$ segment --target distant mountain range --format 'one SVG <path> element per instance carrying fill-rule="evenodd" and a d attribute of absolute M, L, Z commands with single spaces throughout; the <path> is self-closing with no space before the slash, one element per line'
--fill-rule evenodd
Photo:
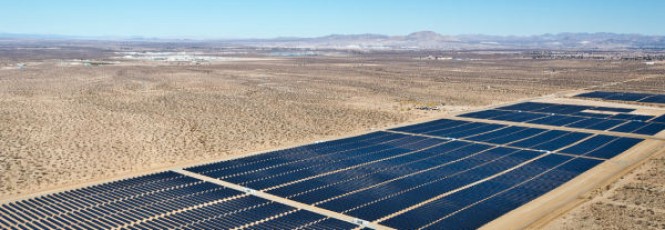
<path fill-rule="evenodd" d="M 320 37 L 308 38 L 241 39 L 211 39 L 207 40 L 187 39 L 171 39 L 134 37 L 130 38 L 106 37 L 81 37 L 57 35 L 19 34 L 0 33 L 0 40 L 19 40 L 23 39 L 38 40 L 65 40 L 69 39 L 84 40 L 99 40 L 157 42 L 215 43 L 226 46 L 233 45 L 272 48 L 303 48 L 326 49 L 352 49 L 375 50 L 410 49 L 544 49 L 665 49 L 665 36 L 654 36 L 635 34 L 597 33 L 570 33 L 548 34 L 529 36 L 502 36 L 480 35 L 443 35 L 430 31 L 421 31 L 402 36 L 392 36 L 377 34 L 364 34 L 342 35 L 337 34 Z"/>
<path fill-rule="evenodd" d="M 402 36 L 389 36 L 377 34 L 342 35 L 334 35 L 312 38 L 283 38 L 271 39 L 239 40 L 231 41 L 239 44 L 262 47 L 316 48 L 355 49 L 523 49 L 635 49 L 665 49 L 665 36 L 650 36 L 634 34 L 594 33 L 571 33 L 549 34 L 530 36 L 502 36 L 480 35 L 443 35 L 430 31 L 421 31 Z"/>

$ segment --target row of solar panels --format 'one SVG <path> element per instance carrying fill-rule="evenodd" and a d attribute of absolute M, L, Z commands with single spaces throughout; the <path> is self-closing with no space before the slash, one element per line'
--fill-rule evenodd
<path fill-rule="evenodd" d="M 442 119 L 416 125 L 398 128 L 393 130 L 405 132 L 450 138 L 457 138 L 472 141 L 530 149 L 540 151 L 556 151 L 562 153 L 591 157 L 609 159 L 621 153 L 644 140 L 644 139 L 620 137 L 580 132 L 565 131 L 492 124 L 481 122 L 476 122 Z"/>
<path fill-rule="evenodd" d="M 635 109 L 624 108 L 602 107 L 595 106 L 573 105 L 536 102 L 526 102 L 498 108 L 498 110 L 521 111 L 525 111 L 537 113 L 560 114 L 569 115 L 577 117 L 596 118 L 631 121 L 657 122 L 661 123 L 665 123 L 663 116 L 657 117 L 646 115 L 634 114 L 630 113 L 635 111 Z"/>
<path fill-rule="evenodd" d="M 156 174 L 63 192 L 6 204 L 0 206 L 0 228 L 7 229 L 108 229 L 121 227 L 131 229 L 179 229 L 232 228 L 245 226 L 250 228 L 267 229 L 323 229 L 354 228 L 356 225 L 277 203 L 196 179 L 188 177 L 172 172 L 164 172 Z"/>
<path fill-rule="evenodd" d="M 594 98 L 608 100 L 626 101 L 652 103 L 665 104 L 665 95 L 661 94 L 634 93 L 632 92 L 619 92 L 597 91 L 592 92 L 584 93 L 575 96 L 577 97 L 590 98 Z"/>
<path fill-rule="evenodd" d="M 535 102 L 526 102 L 497 108 L 498 110 L 519 111 L 525 111 L 537 113 L 558 114 L 571 115 L 571 116 L 591 118 L 599 118 L 620 120 L 633 121 L 631 120 L 648 121 L 654 118 L 653 116 L 633 114 L 630 113 L 635 111 L 635 109 L 621 108 L 601 107 L 578 105 L 573 105 L 549 103 Z"/>
<path fill-rule="evenodd" d="M 544 103 L 527 102 L 514 105 L 464 114 L 459 117 L 463 117 L 481 119 L 505 121 L 530 123 L 531 124 L 547 125 L 594 130 L 605 130 L 617 132 L 641 134 L 646 135 L 654 135 L 665 130 L 665 115 L 658 117 L 644 115 L 630 114 L 623 112 L 616 112 L 623 109 L 612 109 L 612 113 L 596 113 L 588 112 L 593 110 L 600 111 L 602 109 L 607 112 L 609 109 L 598 107 Z"/>
<path fill-rule="evenodd" d="M 643 140 L 584 133 L 549 130 L 444 119 L 395 129 L 397 131 L 436 136 L 431 137 L 385 132 L 377 132 L 353 138 L 315 144 L 228 161 L 224 161 L 190 168 L 189 171 L 220 179 L 304 203 L 339 212 L 369 221 L 377 221 L 390 227 L 409 229 L 432 226 L 436 228 L 452 223 L 468 227 L 478 227 L 507 212 L 541 195 L 601 162 L 601 160 L 551 154 L 544 150 L 568 149 L 567 154 L 608 158 L 620 153 Z M 454 200 L 440 195 L 452 192 L 457 197 L 472 197 L 467 200 Z M 560 160 L 579 166 L 554 167 Z M 497 179 L 493 179 L 479 184 L 475 184 L 493 175 L 502 175 Z M 487 191 L 486 196 L 476 196 L 477 190 Z M 459 202 L 455 208 L 445 207 L 450 202 Z M 551 174 L 543 178 L 540 174 L 552 169 Z M 395 215 L 404 209 L 418 207 L 410 211 Z M 495 202 L 507 203 L 497 207 Z M 482 211 L 484 218 L 476 218 Z M 421 212 L 428 209 L 442 210 L 434 211 Z M 542 170 L 529 170 L 530 166 Z"/>
<path fill-rule="evenodd" d="M 547 155 L 521 167 L 502 175 L 488 180 L 439 199 L 434 200 L 424 205 L 381 222 L 385 225 L 400 229 L 411 229 L 415 226 L 420 226 L 426 229 L 475 229 L 529 202 L 546 193 L 602 162 L 595 160 L 555 155 Z"/>

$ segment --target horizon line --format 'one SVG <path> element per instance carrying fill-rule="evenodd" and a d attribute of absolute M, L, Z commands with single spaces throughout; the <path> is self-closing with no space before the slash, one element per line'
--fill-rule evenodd
<path fill-rule="evenodd" d="M 198 40 L 202 41 L 211 40 L 266 40 L 289 39 L 305 39 L 320 38 L 332 36 L 374 35 L 392 37 L 406 36 L 417 33 L 426 32 L 433 32 L 442 36 L 480 36 L 503 37 L 531 37 L 551 35 L 574 34 L 603 34 L 626 35 L 631 35 L 649 37 L 665 37 L 665 34 L 661 35 L 657 34 L 631 33 L 609 32 L 557 32 L 523 35 L 501 35 L 478 33 L 452 34 L 447 34 L 429 30 L 420 30 L 406 34 L 394 35 L 368 32 L 364 33 L 333 33 L 316 36 L 288 36 L 288 35 L 272 37 L 220 37 L 198 36 L 156 36 L 134 35 L 83 35 L 40 33 L 17 33 L 0 31 L 0 38 L 9 36 L 18 37 L 45 37 L 32 39 L 65 39 L 116 40 Z"/>

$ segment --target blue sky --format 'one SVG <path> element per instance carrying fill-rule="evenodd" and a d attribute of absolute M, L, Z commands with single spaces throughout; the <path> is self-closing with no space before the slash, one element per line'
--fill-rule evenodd
<path fill-rule="evenodd" d="M 600 32 L 637 33 L 653 35 L 665 35 L 665 0 L 523 0 L 432 0 L 382 0 L 236 0 L 111 0 L 107 1 L 91 0 L 17 0 L 0 3 L 0 32 L 13 33 L 54 34 L 88 36 L 131 36 L 209 38 L 267 38 L 285 36 L 309 37 L 333 34 L 377 33 L 391 35 L 400 35 L 422 30 L 430 30 L 444 34 L 527 35 L 566 32 Z"/>

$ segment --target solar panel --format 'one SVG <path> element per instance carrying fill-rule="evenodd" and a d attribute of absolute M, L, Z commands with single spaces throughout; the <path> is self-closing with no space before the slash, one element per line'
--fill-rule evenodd
<path fill-rule="evenodd" d="M 630 122 L 625 123 L 622 125 L 617 127 L 610 130 L 611 131 L 620 132 L 624 132 L 629 133 L 637 130 L 647 125 L 647 123 L 638 121 L 632 121 Z"/>
<path fill-rule="evenodd" d="M 517 132 L 521 132 L 530 128 L 512 126 L 502 129 L 500 129 L 485 133 L 479 134 L 474 136 L 468 137 L 466 139 L 474 141 L 481 141 L 486 142 L 490 140 L 510 135 Z"/>
<path fill-rule="evenodd" d="M 610 114 L 601 113 L 587 112 L 574 112 L 576 113 L 571 113 L 570 115 L 583 117 L 592 118 L 608 118 L 614 115 Z"/>
<path fill-rule="evenodd" d="M 533 146 L 530 148 L 549 151 L 554 151 L 577 142 L 592 135 L 591 134 L 585 133 L 573 132 L 569 132 L 569 133 L 554 139 L 549 140 L 545 140 L 541 143 Z"/>
<path fill-rule="evenodd" d="M 665 123 L 665 115 L 664 115 L 657 117 L 650 121 L 655 122 Z"/>
<path fill-rule="evenodd" d="M 584 129 L 599 130 L 607 130 L 620 125 L 626 123 L 626 121 L 618 120 L 607 120 L 600 122 L 583 128 L 586 128 Z"/>
<path fill-rule="evenodd" d="M 434 128 L 456 127 L 457 126 L 465 124 L 468 124 L 469 122 L 464 121 L 444 119 L 439 119 L 441 120 L 437 120 L 418 124 L 392 129 L 395 131 L 418 133 L 429 132 L 427 131 L 435 130 Z"/>
<path fill-rule="evenodd" d="M 307 145 L 296 148 L 275 151 L 257 155 L 240 158 L 233 161 L 222 161 L 189 168 L 188 171 L 197 172 L 205 172 L 213 170 L 221 171 L 226 170 L 244 171 L 249 169 L 238 169 L 241 168 L 259 168 L 280 163 L 302 158 L 310 157 L 316 155 L 344 151 L 350 149 L 363 147 L 379 143 L 391 141 L 405 137 L 405 136 L 382 132 L 377 132 L 355 137 L 331 141 Z"/>
<path fill-rule="evenodd" d="M 544 143 L 551 140 L 556 139 L 565 135 L 569 133 L 570 132 L 564 131 L 554 130 L 550 130 L 528 138 L 518 142 L 509 144 L 512 146 L 528 148 Z"/>
<path fill-rule="evenodd" d="M 652 95 L 650 96 L 640 100 L 640 102 L 653 103 L 665 104 L 665 95 Z"/>
<path fill-rule="evenodd" d="M 496 153 L 488 152 L 477 156 L 475 161 L 484 159 L 484 161 L 473 163 L 472 159 L 455 163 L 447 166 L 385 184 L 330 200 L 316 205 L 327 209 L 347 213 L 368 220 L 374 220 L 408 207 L 474 182 L 515 166 L 520 163 L 542 154 L 537 152 L 508 149 L 503 148 Z M 490 164 L 483 164 L 483 162 L 493 162 Z"/>
<path fill-rule="evenodd" d="M 531 110 L 534 112 L 548 113 L 569 114 L 580 112 L 591 108 L 587 106 L 567 105 L 553 104 L 550 106 L 542 109 L 536 110 Z"/>
<path fill-rule="evenodd" d="M 636 102 L 659 103 L 665 103 L 665 95 L 661 94 L 634 93 L 628 92 L 614 92 L 597 91 L 593 92 L 585 93 L 577 95 L 576 97 L 591 98 L 595 98 L 607 100 L 630 101 Z"/>
<path fill-rule="evenodd" d="M 442 198 L 426 204 L 381 222 L 382 224 L 399 229 L 415 229 L 423 227 L 428 227 L 457 212 L 475 204 L 487 198 L 498 194 L 502 192 L 506 192 L 531 180 L 538 177 L 542 174 L 573 160 L 573 158 L 559 155 L 548 155 L 502 175 Z M 481 226 L 493 218 L 473 220 L 473 226 Z"/>
<path fill-rule="evenodd" d="M 568 105 L 545 103 L 526 102 L 513 105 L 501 107 L 494 109 L 458 115 L 461 117 L 492 120 L 519 122 L 542 125 L 557 126 L 595 130 L 608 130 L 618 132 L 632 133 L 648 135 L 653 135 L 665 129 L 665 122 L 662 125 L 657 122 L 665 121 L 665 119 L 660 117 L 656 118 L 654 116 L 626 113 L 634 111 L 634 109 L 603 107 Z M 613 112 L 616 114 L 605 114 L 588 112 L 588 111 L 600 111 Z M 437 133 L 442 136 L 446 135 Z M 657 123 L 652 125 L 649 123 Z"/>
<path fill-rule="evenodd" d="M 467 206 L 459 211 L 430 223 L 425 229 L 442 229 L 451 226 L 461 229 L 475 229 L 481 226 L 542 195 L 598 164 L 601 161 L 580 158 L 567 163 L 548 172 L 532 179 L 509 190 L 498 193 L 486 200 Z"/>
<path fill-rule="evenodd" d="M 508 111 L 494 110 L 483 110 L 485 111 L 474 112 L 461 115 L 460 116 L 464 117 L 475 118 L 484 119 L 488 119 L 501 116 L 506 115 L 512 114 L 513 113 Z"/>
<path fill-rule="evenodd" d="M 649 135 L 654 135 L 659 133 L 664 130 L 665 130 L 665 124 L 656 123 L 652 123 L 644 126 L 637 130 L 633 131 L 633 133 Z"/>
<path fill-rule="evenodd" d="M 565 127 L 578 128 L 584 128 L 599 124 L 600 123 L 604 121 L 606 121 L 606 119 L 592 118 L 586 118 L 588 119 L 584 119 L 577 122 L 565 125 Z"/>
<path fill-rule="evenodd" d="M 630 138 L 618 137 L 603 135 L 597 135 L 595 136 L 568 148 L 561 150 L 561 152 L 571 154 L 589 156 L 607 159 L 609 159 L 621 153 L 643 141 L 643 139 Z"/>
<path fill-rule="evenodd" d="M 525 111 L 534 111 L 539 110 L 553 106 L 553 104 L 542 103 L 534 102 L 523 102 L 525 103 L 520 103 L 512 105 L 497 108 L 497 109 L 502 110 Z"/>
<path fill-rule="evenodd" d="M 644 140 L 640 139 L 628 138 L 618 138 L 618 139 L 592 151 L 586 153 L 585 156 L 589 156 L 601 158 L 609 159 L 623 152 Z"/>
<path fill-rule="evenodd" d="M 505 112 L 505 114 L 500 116 L 492 117 L 493 120 L 511 121 L 516 122 L 527 122 L 529 121 L 538 119 L 543 118 L 550 115 L 525 112 L 521 112 L 514 113 L 516 112 Z"/>
<path fill-rule="evenodd" d="M 548 131 L 544 129 L 530 128 L 526 128 L 526 129 L 512 133 L 513 134 L 506 135 L 499 137 L 491 139 L 485 140 L 485 142 L 496 144 L 505 144 L 529 138 L 533 136 L 543 133 Z"/>
<path fill-rule="evenodd" d="M 446 141 L 420 137 L 413 137 L 400 144 L 383 146 L 369 151 L 348 152 L 341 154 L 319 158 L 310 159 L 264 170 L 258 171 L 248 172 L 238 175 L 223 177 L 223 179 L 232 182 L 258 189 L 263 189 L 278 185 L 295 181 L 309 177 L 335 171 L 354 167 L 371 162 L 383 160 L 434 146 L 442 143 Z"/>
<path fill-rule="evenodd" d="M 435 136 L 455 138 L 460 138 L 468 136 L 476 135 L 480 133 L 483 133 L 492 131 L 506 127 L 506 126 L 502 125 L 490 124 L 475 123 L 471 123 L 471 124 L 461 127 L 450 129 L 442 130 L 426 133 L 426 134 Z"/>
<path fill-rule="evenodd" d="M 611 117 L 609 118 L 614 119 L 626 120 L 641 121 L 646 121 L 654 118 L 654 116 L 643 115 L 627 114 L 618 114 Z"/>
<path fill-rule="evenodd" d="M 589 110 L 602 111 L 615 112 L 624 113 L 628 113 L 634 111 L 635 111 L 635 109 L 623 108 L 604 107 L 594 107 L 589 109 Z"/>
<path fill-rule="evenodd" d="M 491 148 L 490 146 L 474 144 L 457 141 L 453 141 L 431 149 L 416 156 L 418 159 L 398 159 L 392 162 L 383 162 L 387 164 L 376 165 L 374 171 L 369 168 L 359 168 L 342 171 L 320 177 L 302 181 L 269 191 L 278 195 L 291 198 L 306 203 L 314 203 L 373 185 L 382 183 L 416 173 L 420 173 L 430 170 L 448 166 L 454 162 L 474 157 L 479 153 Z M 385 167 L 386 170 L 377 170 L 378 167 Z"/>
<path fill-rule="evenodd" d="M 14 223 L 19 227 L 33 225 L 61 225 L 70 228 L 82 227 L 105 228 L 115 228 L 161 214 L 192 206 L 240 195 L 240 192 L 170 172 L 166 172 L 97 186 L 39 197 L 20 202 L 26 205 L 20 212 L 13 212 L 24 220 Z M 28 218 L 28 213 L 33 215 Z M 76 195 L 68 196 L 76 192 Z"/>

